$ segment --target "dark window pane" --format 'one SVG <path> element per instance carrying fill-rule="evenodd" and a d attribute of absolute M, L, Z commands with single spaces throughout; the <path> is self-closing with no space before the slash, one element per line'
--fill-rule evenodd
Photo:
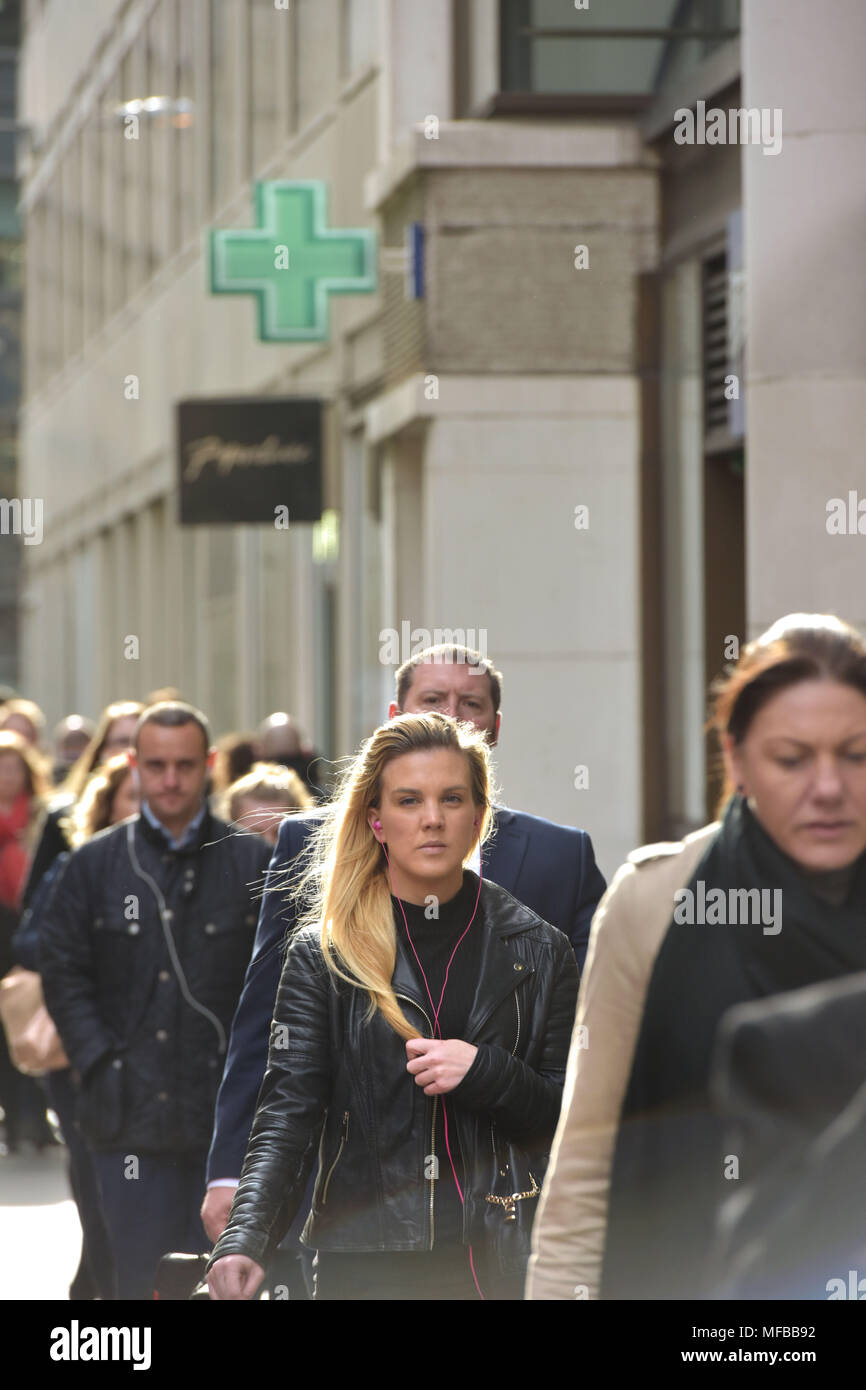
<path fill-rule="evenodd" d="M 502 90 L 589 95 L 650 95 L 675 61 L 678 74 L 700 62 L 714 47 L 739 32 L 740 0 L 609 0 L 581 11 L 556 0 L 501 0 L 502 28 Z"/>

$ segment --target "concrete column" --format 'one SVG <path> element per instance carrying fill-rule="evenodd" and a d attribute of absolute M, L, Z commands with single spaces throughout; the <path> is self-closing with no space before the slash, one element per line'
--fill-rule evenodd
<path fill-rule="evenodd" d="M 259 529 L 254 526 L 238 526 L 235 534 L 237 587 L 235 599 L 236 643 L 237 662 L 236 669 L 237 686 L 235 694 L 238 727 L 251 728 L 259 721 L 262 658 L 261 610 L 262 606 L 261 577 L 261 540 Z"/>
<path fill-rule="evenodd" d="M 380 21 L 383 44 L 383 73 L 380 85 L 380 127 L 379 160 L 386 163 L 395 145 L 406 135 L 409 127 L 434 114 L 442 122 L 453 117 L 453 19 L 452 0 L 425 0 L 424 4 L 409 5 L 403 0 L 381 0 Z"/>
<path fill-rule="evenodd" d="M 138 615 L 137 626 L 128 630 L 138 635 L 140 647 L 137 668 L 143 694 L 155 687 L 159 679 L 155 648 L 157 619 L 157 605 L 154 584 L 153 556 L 155 547 L 153 514 L 149 508 L 143 506 L 132 521 L 137 531 L 136 572 L 134 580 L 138 589 Z"/>
<path fill-rule="evenodd" d="M 862 518 L 863 534 L 828 534 L 828 502 L 854 494 L 866 504 L 863 440 L 866 435 L 866 277 L 863 272 L 863 215 L 866 204 L 866 85 L 861 74 L 866 45 L 866 9 L 861 0 L 745 0 L 743 22 L 744 107 L 781 108 L 783 138 L 780 153 L 765 155 L 759 145 L 744 146 L 747 314 L 746 470 L 748 613 L 750 636 L 789 610 L 833 611 L 862 628 L 866 625 L 866 514 Z"/>
<path fill-rule="evenodd" d="M 358 675 L 364 668 L 362 607 L 363 523 L 364 498 L 363 455 L 358 436 L 345 434 L 341 438 L 341 477 L 340 546 L 338 564 L 337 636 L 338 668 L 344 672 L 353 672 L 352 700 L 338 700 L 336 706 L 336 739 L 341 747 L 355 747 L 360 725 Z"/>
<path fill-rule="evenodd" d="M 502 728 L 497 755 L 497 777 L 506 805 L 590 830 L 603 871 L 610 874 L 641 838 L 640 663 L 638 595 L 638 390 L 631 376 L 629 375 L 440 377 L 439 414 L 430 419 L 423 462 L 423 626 L 465 630 L 468 644 L 482 647 L 503 672 Z"/>

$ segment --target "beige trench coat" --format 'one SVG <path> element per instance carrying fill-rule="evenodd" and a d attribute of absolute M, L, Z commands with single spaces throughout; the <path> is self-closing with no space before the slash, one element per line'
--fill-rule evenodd
<path fill-rule="evenodd" d="M 654 962 L 673 914 L 675 891 L 687 885 L 719 826 L 717 822 L 690 835 L 682 842 L 653 844 L 634 851 L 618 871 L 595 912 L 580 991 L 559 1122 L 533 1232 L 533 1252 L 529 1264 L 526 1297 L 531 1300 L 593 1299 L 598 1297 L 605 1238 L 610 1175 L 619 1117 L 630 1073 L 646 992 Z"/>

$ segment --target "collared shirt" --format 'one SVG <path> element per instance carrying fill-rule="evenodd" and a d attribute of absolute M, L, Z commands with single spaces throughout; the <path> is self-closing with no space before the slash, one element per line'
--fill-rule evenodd
<path fill-rule="evenodd" d="M 202 823 L 207 809 L 207 800 L 203 799 L 201 807 L 192 821 L 188 824 L 180 838 L 176 839 L 158 819 L 149 806 L 146 800 L 142 799 L 140 806 L 140 810 L 152 827 L 159 830 L 167 837 L 169 846 L 173 850 L 179 850 L 193 842 Z"/>

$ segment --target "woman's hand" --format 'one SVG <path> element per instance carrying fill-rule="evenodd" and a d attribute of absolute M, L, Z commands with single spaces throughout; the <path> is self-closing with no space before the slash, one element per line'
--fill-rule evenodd
<path fill-rule="evenodd" d="M 211 1300 L 249 1300 L 253 1298 L 264 1278 L 264 1271 L 261 1266 L 248 1257 L 241 1255 L 226 1255 L 217 1260 L 211 1268 L 207 1276 Z"/>
<path fill-rule="evenodd" d="M 422 1087 L 426 1095 L 441 1095 L 453 1090 L 463 1079 L 470 1068 L 477 1052 L 476 1047 L 461 1040 L 453 1039 L 445 1040 L 420 1038 L 407 1039 L 406 1049 L 409 1060 L 406 1068 L 413 1076 L 416 1084 Z"/>

